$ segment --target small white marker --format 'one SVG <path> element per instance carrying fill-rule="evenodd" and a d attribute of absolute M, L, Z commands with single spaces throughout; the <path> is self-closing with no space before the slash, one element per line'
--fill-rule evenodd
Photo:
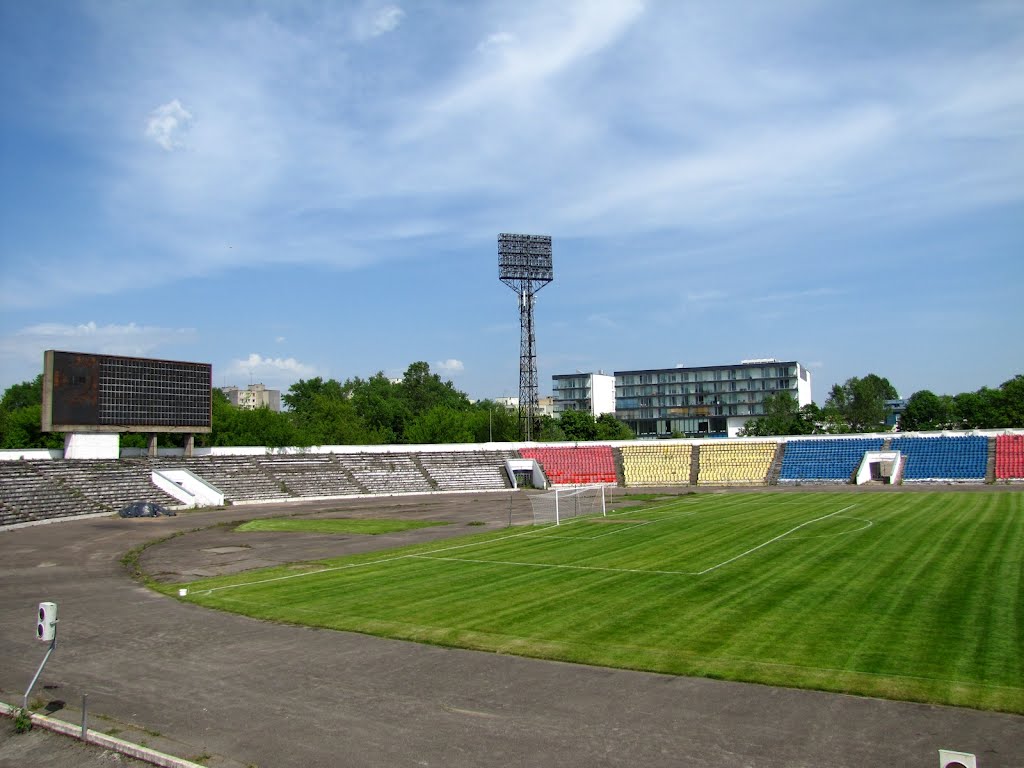
<path fill-rule="evenodd" d="M 179 588 L 178 593 L 180 597 L 186 597 L 188 593 L 188 589 L 186 588 Z"/>
<path fill-rule="evenodd" d="M 939 750 L 940 764 L 940 768 L 977 768 L 976 756 L 970 753 L 941 749 Z"/>

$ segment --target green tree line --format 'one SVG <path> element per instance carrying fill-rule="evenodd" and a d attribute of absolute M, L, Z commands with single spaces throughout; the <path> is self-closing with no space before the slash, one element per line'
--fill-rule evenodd
<path fill-rule="evenodd" d="M 444 381 L 424 362 L 414 362 L 397 382 L 379 373 L 367 379 L 356 377 L 342 382 L 318 377 L 294 383 L 282 398 L 288 409 L 278 412 L 267 409 L 243 410 L 232 406 L 221 390 L 213 389 L 212 433 L 196 435 L 197 446 L 285 446 L 511 442 L 519 440 L 518 413 L 490 400 L 473 402 L 449 381 Z M 812 403 L 801 408 L 791 394 L 783 392 L 765 398 L 765 417 L 747 421 L 742 434 L 749 436 L 862 433 L 885 430 L 885 400 L 897 398 L 896 390 L 886 378 L 870 374 L 833 385 L 823 406 Z M 900 425 L 904 431 L 985 428 L 1024 428 L 1024 375 L 1018 375 L 997 387 L 949 396 L 922 390 L 910 396 Z M 42 375 L 33 380 L 9 387 L 0 401 L 0 448 L 62 448 L 62 434 L 41 432 Z M 536 434 L 544 442 L 633 439 L 631 429 L 609 413 L 596 418 L 584 411 L 567 411 L 557 419 L 542 415 Z M 122 447 L 145 447 L 146 437 L 142 433 L 121 435 Z M 181 435 L 161 434 L 162 447 L 181 445 Z"/>
<path fill-rule="evenodd" d="M 356 377 L 342 382 L 318 377 L 294 383 L 282 397 L 286 410 L 279 412 L 268 409 L 244 410 L 233 406 L 218 388 L 212 391 L 212 433 L 196 435 L 196 446 L 293 446 L 511 442 L 519 439 L 518 413 L 490 400 L 473 402 L 449 381 L 444 381 L 423 362 L 411 363 L 400 381 L 392 381 L 381 372 L 367 379 Z M 0 403 L 0 448 L 62 448 L 62 434 L 41 432 L 42 375 L 34 380 L 10 387 Z M 567 412 L 559 419 L 543 416 L 535 433 L 541 441 L 632 439 L 631 429 L 608 413 L 596 418 L 586 412 Z M 122 434 L 122 447 L 145 447 L 145 434 Z M 161 447 L 180 446 L 181 435 L 160 434 Z"/>
<path fill-rule="evenodd" d="M 833 385 L 823 407 L 813 403 L 800 407 L 794 397 L 786 391 L 765 398 L 765 417 L 746 421 L 742 434 L 749 436 L 836 434 L 878 432 L 887 430 L 885 401 L 898 398 L 897 392 L 888 380 L 875 374 L 869 374 L 862 378 L 854 377 L 841 384 Z M 939 396 L 927 390 L 916 392 L 909 398 L 900 422 L 900 431 L 916 431 L 1016 428 L 1024 428 L 1024 375 L 1018 375 L 994 389 L 985 386 L 976 392 Z"/>

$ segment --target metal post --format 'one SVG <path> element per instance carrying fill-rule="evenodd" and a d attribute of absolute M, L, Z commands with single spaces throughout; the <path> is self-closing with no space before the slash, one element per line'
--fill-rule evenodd
<path fill-rule="evenodd" d="M 88 728 L 87 721 L 87 702 L 88 694 L 83 692 L 82 699 L 82 710 L 81 731 L 81 735 L 80 737 L 83 741 L 87 739 Z"/>
<path fill-rule="evenodd" d="M 56 644 L 56 624 L 54 625 L 55 631 L 54 636 L 44 658 L 24 695 L 23 702 L 23 708 L 28 709 L 28 698 L 32 689 L 37 681 L 51 654 L 55 650 Z"/>

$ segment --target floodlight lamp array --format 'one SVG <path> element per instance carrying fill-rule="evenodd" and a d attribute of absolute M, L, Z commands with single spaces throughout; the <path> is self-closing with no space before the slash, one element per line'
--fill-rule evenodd
<path fill-rule="evenodd" d="M 499 255 L 499 279 L 514 290 L 531 292 L 553 280 L 551 236 L 513 234 L 503 233 L 498 235 Z"/>

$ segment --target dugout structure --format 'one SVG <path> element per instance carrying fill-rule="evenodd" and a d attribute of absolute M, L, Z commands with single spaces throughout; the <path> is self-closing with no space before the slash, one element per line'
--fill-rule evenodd
<path fill-rule="evenodd" d="M 180 433 L 188 435 L 185 452 L 190 453 L 195 434 L 212 432 L 212 366 L 206 363 L 175 361 L 51 350 L 44 353 L 41 429 L 45 432 L 60 432 L 73 435 L 116 435 L 124 433 L 150 433 L 150 453 L 155 453 L 157 433 Z"/>

